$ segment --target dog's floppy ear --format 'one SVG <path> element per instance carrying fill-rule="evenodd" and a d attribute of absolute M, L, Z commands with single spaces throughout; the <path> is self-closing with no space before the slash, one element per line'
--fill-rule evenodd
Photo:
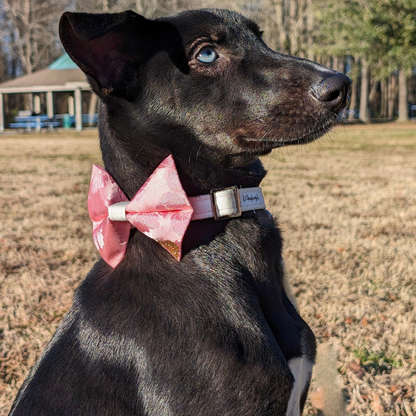
<path fill-rule="evenodd" d="M 63 45 L 68 54 L 87 76 L 94 91 L 102 97 L 113 95 L 132 100 L 137 93 L 138 85 L 137 72 L 140 65 L 144 60 L 149 58 L 148 53 L 143 47 L 139 37 L 143 35 L 148 38 L 153 33 L 163 30 L 163 23 L 149 20 L 132 11 L 127 11 L 122 13 L 106 14 L 73 13 L 67 12 L 62 15 L 59 27 L 60 37 Z"/>

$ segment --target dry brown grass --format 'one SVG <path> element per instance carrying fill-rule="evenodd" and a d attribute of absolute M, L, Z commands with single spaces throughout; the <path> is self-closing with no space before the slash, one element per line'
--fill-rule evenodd
<path fill-rule="evenodd" d="M 415 260 L 416 210 L 416 125 L 389 125 L 339 127 L 331 136 L 309 146 L 281 149 L 263 160 L 269 171 L 263 185 L 270 211 L 279 216 L 285 242 L 285 257 L 302 315 L 314 330 L 319 343 L 333 343 L 338 358 L 340 379 L 349 397 L 351 413 L 359 415 L 416 415 L 414 395 L 416 387 L 416 267 Z M 73 291 L 97 257 L 90 234 L 91 228 L 87 214 L 86 200 L 91 164 L 100 162 L 97 133 L 92 133 L 0 136 L 0 416 L 6 415 L 18 388 L 70 305 Z M 308 404 L 305 414 L 314 415 L 318 411 Z"/>

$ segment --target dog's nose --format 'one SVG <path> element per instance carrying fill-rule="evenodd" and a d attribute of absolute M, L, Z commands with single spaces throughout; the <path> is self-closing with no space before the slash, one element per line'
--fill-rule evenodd
<path fill-rule="evenodd" d="M 351 80 L 345 74 L 337 73 L 326 78 L 312 88 L 312 95 L 318 100 L 329 110 L 336 113 L 345 107 L 347 103 L 347 98 L 351 82 Z"/>

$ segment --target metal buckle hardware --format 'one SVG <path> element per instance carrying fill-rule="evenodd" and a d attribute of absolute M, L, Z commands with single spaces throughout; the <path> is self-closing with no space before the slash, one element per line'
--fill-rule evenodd
<path fill-rule="evenodd" d="M 237 186 L 231 186 L 231 187 L 215 189 L 210 191 L 211 201 L 211 205 L 214 219 L 218 221 L 219 220 L 224 220 L 238 217 L 242 215 L 242 211 L 241 206 L 238 189 Z M 237 209 L 237 213 L 222 216 L 217 212 L 216 203 L 216 193 L 217 193 L 226 190 L 232 190 L 234 195 L 235 200 Z"/>

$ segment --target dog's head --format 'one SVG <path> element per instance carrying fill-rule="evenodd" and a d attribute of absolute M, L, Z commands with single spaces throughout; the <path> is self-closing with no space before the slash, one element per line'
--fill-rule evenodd
<path fill-rule="evenodd" d="M 112 137 L 125 151 L 131 165 L 152 159 L 149 154 L 157 154 L 157 159 L 151 162 L 153 169 L 165 154 L 172 153 L 179 167 L 192 177 L 197 177 L 199 166 L 209 163 L 211 169 L 241 169 L 276 147 L 309 142 L 319 137 L 334 125 L 346 103 L 350 82 L 348 77 L 309 61 L 279 54 L 268 48 L 263 41 L 257 24 L 237 13 L 215 9 L 184 12 L 172 17 L 150 20 L 130 11 L 117 14 L 98 14 L 66 13 L 62 16 L 60 27 L 61 40 L 67 52 L 86 74 L 93 89 L 102 99 L 101 136 Z M 104 154 L 104 160 L 110 171 L 117 170 L 112 159 L 120 151 L 102 145 L 105 153 L 114 153 L 112 157 Z"/>

